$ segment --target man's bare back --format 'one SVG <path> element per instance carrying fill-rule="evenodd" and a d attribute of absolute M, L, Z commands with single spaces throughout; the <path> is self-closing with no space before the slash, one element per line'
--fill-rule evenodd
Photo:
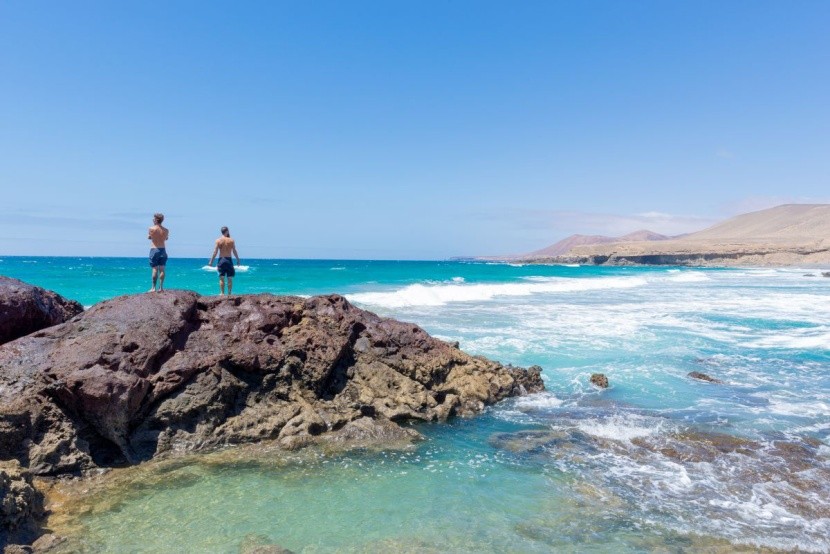
<path fill-rule="evenodd" d="M 216 240 L 216 247 L 218 250 L 220 257 L 225 257 L 230 258 L 235 252 L 235 242 L 232 238 L 223 236 Z"/>
<path fill-rule="evenodd" d="M 233 278 L 235 275 L 235 271 L 231 257 L 232 255 L 236 257 L 237 266 L 241 263 L 235 246 L 235 242 L 230 236 L 228 228 L 223 226 L 220 231 L 222 235 L 216 240 L 214 251 L 207 265 L 212 265 L 214 260 L 219 253 L 219 260 L 217 266 L 219 276 L 220 294 L 224 294 L 225 286 L 225 277 L 228 281 L 228 294 L 232 294 Z"/>
<path fill-rule="evenodd" d="M 160 224 L 156 224 L 149 228 L 148 233 L 148 239 L 151 241 L 154 248 L 165 248 L 166 241 L 169 237 L 169 230 Z"/>

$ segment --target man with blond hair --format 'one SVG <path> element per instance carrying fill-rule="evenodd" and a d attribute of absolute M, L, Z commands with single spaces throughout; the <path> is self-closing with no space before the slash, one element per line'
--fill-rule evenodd
<path fill-rule="evenodd" d="M 213 253 L 208 265 L 211 266 L 218 253 L 220 257 L 217 264 L 217 268 L 219 275 L 220 295 L 225 293 L 225 277 L 227 277 L 228 283 L 228 295 L 232 294 L 232 285 L 235 274 L 235 270 L 231 256 L 235 256 L 237 265 L 240 265 L 240 260 L 235 246 L 235 242 L 230 236 L 228 227 L 224 226 L 220 229 L 221 235 L 216 241 Z"/>
<path fill-rule="evenodd" d="M 148 238 L 151 242 L 152 246 L 149 255 L 149 262 L 152 269 L 152 287 L 149 292 L 159 291 L 163 290 L 165 275 L 165 268 L 167 259 L 166 246 L 166 241 L 169 236 L 169 230 L 162 225 L 165 216 L 159 212 L 153 215 L 153 224 L 148 231 Z"/>

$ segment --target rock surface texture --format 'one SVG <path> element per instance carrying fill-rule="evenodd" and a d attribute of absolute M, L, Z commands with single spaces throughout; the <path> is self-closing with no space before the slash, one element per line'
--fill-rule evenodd
<path fill-rule="evenodd" d="M 17 462 L 0 462 L 0 551 L 10 544 L 31 542 L 38 533 L 38 523 L 44 517 L 43 495 L 33 487 L 31 475 L 20 467 Z"/>
<path fill-rule="evenodd" d="M 414 433 L 397 425 L 407 420 L 442 421 L 454 414 L 470 415 L 506 397 L 543 390 L 539 368 L 519 369 L 465 354 L 452 345 L 433 338 L 417 326 L 380 317 L 351 305 L 337 295 L 308 298 L 256 295 L 227 298 L 203 297 L 188 291 L 167 292 L 121 297 L 97 304 L 75 319 L 0 346 L 0 459 L 15 459 L 39 476 L 75 473 L 94 468 L 136 463 L 171 450 L 195 450 L 221 445 L 275 439 L 288 448 L 302 446 L 322 437 L 362 438 L 393 436 L 389 428 Z"/>
<path fill-rule="evenodd" d="M 0 345 L 47 327 L 53 326 L 65 322 L 83 311 L 83 307 L 77 302 L 65 298 L 51 291 L 25 283 L 16 279 L 0 276 Z"/>

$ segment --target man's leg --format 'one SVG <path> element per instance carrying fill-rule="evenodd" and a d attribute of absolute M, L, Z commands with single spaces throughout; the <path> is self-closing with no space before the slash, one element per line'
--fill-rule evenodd
<path fill-rule="evenodd" d="M 232 293 L 232 288 L 233 278 L 232 276 L 228 276 L 228 295 L 231 295 Z"/>
<path fill-rule="evenodd" d="M 152 288 L 149 290 L 152 292 L 156 290 L 156 286 L 158 275 L 158 268 L 156 267 L 152 267 Z"/>
<path fill-rule="evenodd" d="M 219 278 L 220 290 L 220 295 L 223 295 L 224 293 L 225 287 L 224 276 L 222 275 L 221 274 Z"/>
<path fill-rule="evenodd" d="M 159 286 L 158 290 L 160 291 L 163 290 L 164 286 L 165 272 L 165 267 L 167 266 L 160 266 L 159 269 Z"/>

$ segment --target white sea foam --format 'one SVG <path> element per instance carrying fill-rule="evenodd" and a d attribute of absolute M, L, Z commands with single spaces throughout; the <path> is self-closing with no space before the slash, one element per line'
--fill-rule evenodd
<path fill-rule="evenodd" d="M 452 281 L 456 283 L 461 283 L 465 282 L 465 281 L 464 277 L 458 276 L 452 278 Z"/>
<path fill-rule="evenodd" d="M 551 393 L 547 392 L 544 392 L 516 398 L 515 407 L 523 411 L 528 410 L 547 410 L 560 407 L 563 405 L 564 401 Z"/>
<path fill-rule="evenodd" d="M 576 426 L 583 432 L 592 436 L 608 439 L 625 441 L 637 438 L 646 437 L 659 433 L 662 426 L 659 422 L 644 418 L 634 417 L 615 416 L 605 419 L 595 419 L 578 421 Z"/>
<path fill-rule="evenodd" d="M 680 283 L 699 282 L 710 281 L 711 279 L 705 273 L 699 272 L 686 271 L 682 272 L 675 270 L 673 271 L 678 271 L 667 278 L 674 282 Z M 673 270 L 669 270 L 671 273 Z"/>
<path fill-rule="evenodd" d="M 414 284 L 392 292 L 368 292 L 349 295 L 350 301 L 389 308 L 398 308 L 410 306 L 439 306 L 454 302 L 488 301 L 497 297 L 524 296 L 546 293 L 562 293 L 632 288 L 645 285 L 647 281 L 640 277 L 604 277 L 602 278 L 549 278 L 531 283 L 465 284 L 452 284 L 434 285 Z"/>
<path fill-rule="evenodd" d="M 794 402 L 785 400 L 775 397 L 769 397 L 769 402 L 764 411 L 790 416 L 810 417 L 814 418 L 819 417 L 823 419 L 830 416 L 830 404 L 823 402 L 809 399 L 805 402 Z"/>
<path fill-rule="evenodd" d="M 830 330 L 822 329 L 793 329 L 786 333 L 778 332 L 776 334 L 763 337 L 746 343 L 746 346 L 757 348 L 784 348 L 788 349 L 823 350 L 830 350 Z"/>
<path fill-rule="evenodd" d="M 340 266 L 336 266 L 338 267 L 331 267 L 330 270 L 333 271 L 341 271 L 346 269 L 347 268 Z"/>

